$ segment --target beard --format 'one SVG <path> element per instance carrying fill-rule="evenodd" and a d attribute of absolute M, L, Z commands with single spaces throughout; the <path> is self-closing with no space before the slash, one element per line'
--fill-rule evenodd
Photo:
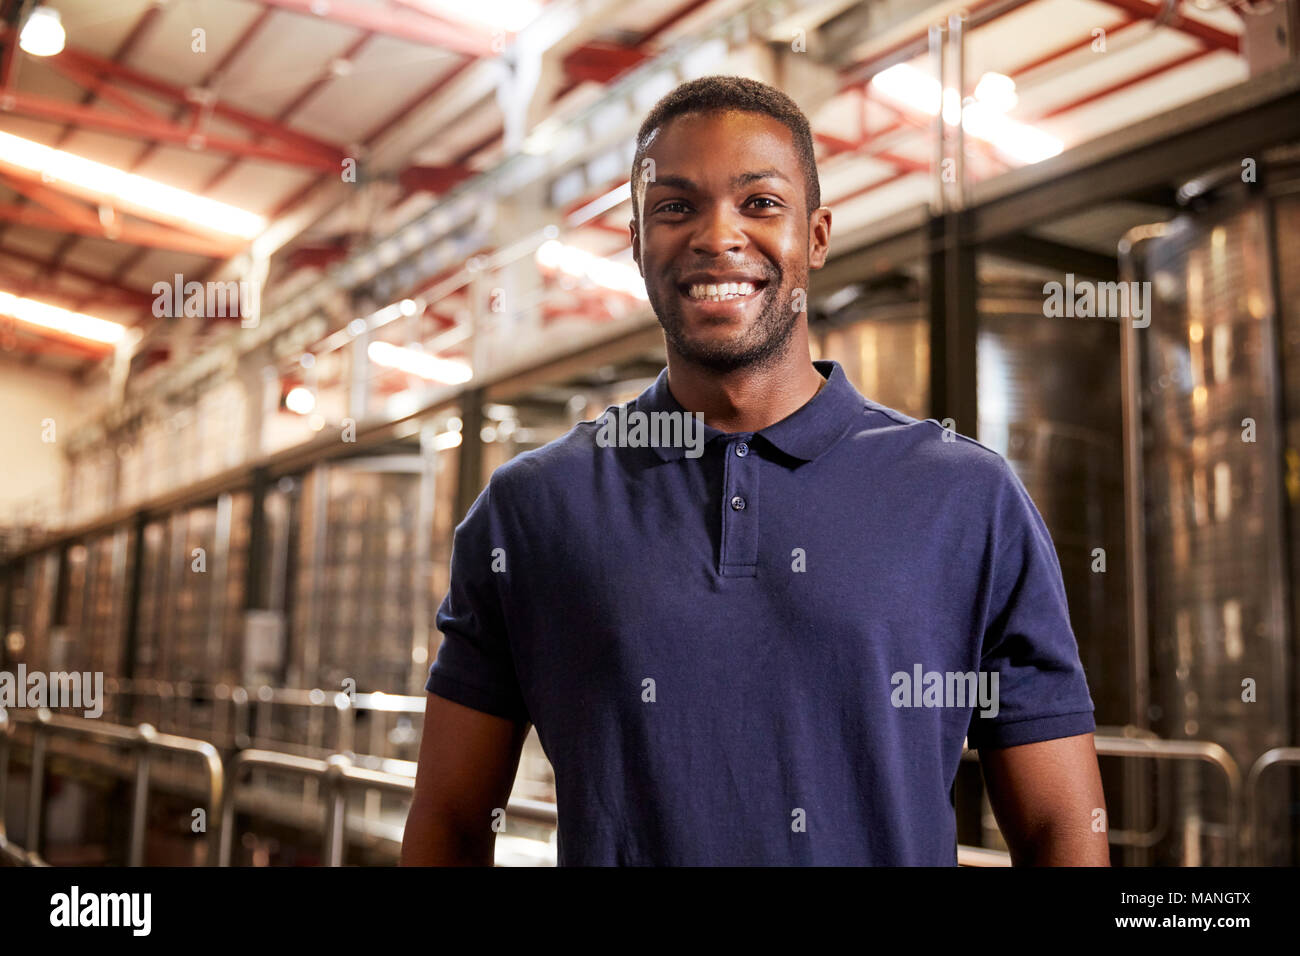
<path fill-rule="evenodd" d="M 785 352 L 799 320 L 799 313 L 788 307 L 779 270 L 762 291 L 763 300 L 752 323 L 729 338 L 705 342 L 690 333 L 683 312 L 681 296 L 674 282 L 657 283 L 654 291 L 647 289 L 649 299 L 670 347 L 688 362 L 719 373 L 728 373 L 744 368 L 761 368 L 773 362 Z"/>

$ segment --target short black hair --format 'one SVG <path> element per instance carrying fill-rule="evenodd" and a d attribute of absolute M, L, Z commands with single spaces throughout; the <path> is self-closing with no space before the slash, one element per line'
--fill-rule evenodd
<path fill-rule="evenodd" d="M 790 130 L 804 175 L 807 213 L 811 213 L 821 205 L 820 186 L 810 125 L 805 115 L 790 97 L 774 87 L 756 80 L 738 76 L 712 75 L 682 83 L 658 101 L 644 120 L 637 134 L 631 181 L 634 219 L 640 219 L 639 202 L 635 185 L 648 148 L 651 134 L 672 119 L 685 114 L 736 111 L 761 113 L 779 121 Z"/>

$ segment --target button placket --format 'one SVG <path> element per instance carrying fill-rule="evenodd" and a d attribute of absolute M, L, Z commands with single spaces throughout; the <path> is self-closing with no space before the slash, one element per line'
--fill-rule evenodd
<path fill-rule="evenodd" d="M 731 443 L 725 456 L 720 566 L 719 571 L 724 576 L 756 576 L 758 545 L 758 525 L 757 500 L 760 458 L 750 455 L 752 447 L 746 437 Z"/>

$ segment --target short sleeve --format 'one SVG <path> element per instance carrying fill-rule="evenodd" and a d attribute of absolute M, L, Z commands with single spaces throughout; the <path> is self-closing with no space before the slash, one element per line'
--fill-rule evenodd
<path fill-rule="evenodd" d="M 529 717 L 518 682 L 504 620 L 497 577 L 508 570 L 508 554 L 493 511 L 492 482 L 488 483 L 454 532 L 449 589 L 436 614 L 436 625 L 444 637 L 429 673 L 426 690 L 467 707 L 514 720 L 528 721 Z"/>
<path fill-rule="evenodd" d="M 972 749 L 1009 747 L 1095 731 L 1094 709 L 1069 616 L 1068 604 L 1056 551 L 1045 524 L 1018 476 L 1003 458 L 1004 475 L 995 513 L 993 559 L 987 624 L 981 647 L 981 670 L 998 676 L 997 709 L 987 708 L 987 717 L 977 708 L 969 725 L 968 744 Z"/>

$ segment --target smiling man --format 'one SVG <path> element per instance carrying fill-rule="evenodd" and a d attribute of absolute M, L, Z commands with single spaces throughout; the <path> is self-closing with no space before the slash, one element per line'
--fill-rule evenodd
<path fill-rule="evenodd" d="M 703 416 L 703 455 L 670 445 L 607 447 L 598 419 L 498 468 L 455 533 L 450 588 L 436 618 L 445 638 L 432 669 L 417 783 L 403 846 L 403 863 L 491 863 L 495 836 L 530 722 L 556 771 L 560 863 L 596 865 L 953 865 L 957 860 L 952 788 L 966 738 L 980 754 L 991 802 L 1016 863 L 1107 865 L 1108 853 L 1092 713 L 1054 549 L 1038 512 L 1004 458 L 974 440 L 901 414 L 859 395 L 836 362 L 811 360 L 804 297 L 810 271 L 825 264 L 832 214 L 822 207 L 809 124 L 792 100 L 770 86 L 737 77 L 708 77 L 682 85 L 657 104 L 640 129 L 633 172 L 632 248 L 667 343 L 668 367 L 637 399 L 614 412 Z"/>

